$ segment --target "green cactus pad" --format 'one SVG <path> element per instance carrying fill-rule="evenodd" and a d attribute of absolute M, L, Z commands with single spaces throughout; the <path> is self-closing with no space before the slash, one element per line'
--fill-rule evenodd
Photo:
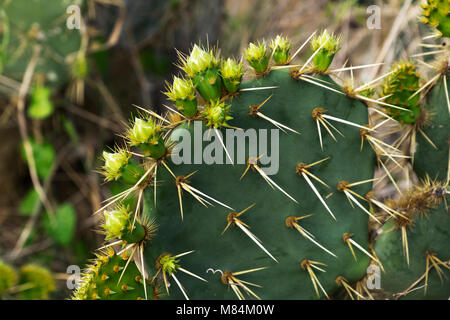
<path fill-rule="evenodd" d="M 417 133 L 417 144 L 414 159 L 414 170 L 420 177 L 424 178 L 427 174 L 433 179 L 443 180 L 447 179 L 448 169 L 450 136 L 449 135 L 450 115 L 447 102 L 443 79 L 442 77 L 428 95 L 427 100 L 427 107 L 424 114 L 424 120 L 423 131 L 433 142 L 437 149 L 430 144 L 422 134 Z M 447 79 L 447 88 L 450 88 L 450 81 Z"/>
<path fill-rule="evenodd" d="M 207 279 L 206 283 L 177 271 L 176 275 L 192 299 L 231 299 L 236 298 L 231 288 L 222 283 L 220 272 L 212 273 L 209 269 L 234 272 L 262 267 L 267 269 L 243 275 L 240 279 L 262 285 L 263 289 L 255 288 L 255 294 L 264 299 L 313 299 L 317 297 L 307 271 L 301 268 L 300 263 L 304 258 L 327 264 L 326 274 L 316 270 L 316 274 L 329 295 L 338 287 L 335 281 L 336 277 L 343 276 L 349 281 L 359 280 L 365 274 L 369 258 L 355 248 L 357 263 L 353 257 L 348 246 L 342 239 L 343 233 L 352 233 L 355 241 L 366 249 L 368 245 L 367 232 L 368 216 L 358 208 L 352 208 L 344 194 L 336 190 L 337 184 L 343 180 L 354 182 L 372 178 L 373 174 L 374 153 L 367 145 L 360 151 L 361 136 L 357 127 L 335 124 L 345 137 L 339 137 L 335 143 L 322 127 L 324 150 L 320 147 L 316 123 L 311 115 L 314 108 L 321 107 L 326 109 L 328 114 L 363 125 L 367 123 L 367 107 L 362 103 L 302 81 L 293 79 L 288 70 L 271 71 L 267 76 L 241 84 L 242 88 L 277 86 L 277 89 L 242 92 L 231 101 L 230 111 L 233 117 L 228 124 L 244 129 L 267 130 L 272 135 L 279 134 L 280 163 L 278 172 L 270 178 L 300 203 L 298 204 L 279 191 L 270 187 L 258 172 L 251 170 L 240 180 L 241 176 L 247 167 L 246 163 L 201 165 L 187 164 L 175 165 L 169 161 L 168 165 L 176 175 L 187 175 L 198 170 L 189 180 L 189 185 L 230 206 L 238 213 L 253 204 L 256 205 L 241 216 L 242 220 L 261 241 L 263 245 L 279 262 L 274 261 L 260 248 L 236 225 L 232 226 L 222 235 L 230 210 L 218 205 L 206 208 L 184 190 L 183 195 L 184 220 L 181 219 L 175 180 L 163 167 L 158 172 L 157 207 L 153 202 L 153 188 L 148 188 L 144 193 L 144 213 L 155 219 L 159 225 L 158 234 L 146 248 L 145 257 L 151 274 L 157 274 L 156 260 L 164 253 L 176 254 L 192 250 L 197 251 L 182 258 L 181 267 Z M 308 169 L 329 185 L 329 189 L 314 181 L 315 186 L 323 197 L 333 193 L 326 201 L 336 217 L 335 221 L 314 194 L 303 177 L 296 174 L 296 165 L 301 162 L 312 163 L 330 156 L 330 159 Z M 309 214 L 314 215 L 297 223 L 316 236 L 315 240 L 338 256 L 337 259 L 306 239 L 295 229 L 286 227 L 286 218 L 290 216 L 298 217 Z M 301 133 L 282 133 L 269 122 L 261 118 L 251 116 L 249 107 L 261 103 L 273 94 L 259 112 Z M 171 138 L 177 142 L 183 128 L 192 134 L 194 144 L 197 123 L 183 124 L 173 131 Z M 357 192 L 363 195 L 371 189 L 370 183 L 353 188 Z M 183 299 L 182 291 L 173 289 L 173 281 L 169 298 Z M 224 152 L 219 156 L 223 164 L 227 159 Z M 322 80 L 333 81 L 328 77 L 320 76 Z M 249 155 L 249 150 L 245 150 L 245 161 Z M 203 124 L 202 128 L 205 132 L 208 128 Z M 235 145 L 234 154 L 238 151 Z"/>

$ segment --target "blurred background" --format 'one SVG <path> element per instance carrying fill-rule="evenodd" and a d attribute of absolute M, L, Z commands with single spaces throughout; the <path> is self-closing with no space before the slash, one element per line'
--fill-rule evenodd
<path fill-rule="evenodd" d="M 31 263 L 47 268 L 55 281 L 55 288 L 48 297 L 55 299 L 66 299 L 71 295 L 66 283 L 68 265 L 82 266 L 93 256 L 92 252 L 102 244 L 103 236 L 95 232 L 98 227 L 100 215 L 92 215 L 109 195 L 123 187 L 116 184 L 104 184 L 102 176 L 95 171 L 100 169 L 102 151 L 122 141 L 118 135 L 124 132 L 127 122 L 136 112 L 134 104 L 160 112 L 167 101 L 163 93 L 165 82 L 181 71 L 176 66 L 178 50 L 187 54 L 194 43 L 218 44 L 222 55 L 239 57 L 250 41 L 270 39 L 280 33 L 289 37 L 295 51 L 313 32 L 324 28 L 342 35 L 342 48 L 335 57 L 333 67 L 385 62 L 381 66 L 354 72 L 355 83 L 367 82 L 386 72 L 392 62 L 422 50 L 419 46 L 423 27 L 417 23 L 420 8 L 418 1 L 380 0 L 313 1 L 283 0 L 270 1 L 244 0 L 90 0 L 83 1 L 0 0 L 0 155 L 0 259 L 18 268 Z M 367 20 L 374 12 L 367 9 L 374 4 L 379 10 L 380 28 L 369 29 Z M 21 298 L 19 288 L 3 298 Z M 81 16 L 80 29 L 76 27 L 77 7 Z M 303 51 L 304 56 L 312 54 L 309 49 Z M 350 79 L 350 75 L 343 74 L 343 81 Z M 67 11 L 70 5 L 76 5 L 75 9 Z M 388 194 L 391 187 L 382 189 Z"/>

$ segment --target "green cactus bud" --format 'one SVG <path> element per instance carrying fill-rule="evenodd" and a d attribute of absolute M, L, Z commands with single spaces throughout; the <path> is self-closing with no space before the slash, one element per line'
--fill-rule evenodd
<path fill-rule="evenodd" d="M 319 50 L 313 59 L 314 65 L 314 70 L 321 72 L 325 72 L 330 65 L 336 53 L 340 48 L 340 37 L 338 37 L 333 34 L 330 35 L 327 30 L 324 30 L 321 35 L 314 37 L 311 42 L 311 47 L 314 52 Z"/>
<path fill-rule="evenodd" d="M 228 58 L 228 59 L 222 62 L 220 71 L 223 81 L 225 87 L 229 93 L 234 93 L 238 91 L 240 83 L 241 83 L 244 72 L 242 62 L 238 62 L 232 58 Z"/>
<path fill-rule="evenodd" d="M 174 101 L 179 111 L 184 115 L 189 118 L 194 117 L 197 113 L 197 103 L 196 92 L 195 87 L 191 79 L 187 79 L 179 78 L 175 76 L 173 81 L 173 85 L 167 84 L 167 90 L 165 94 L 170 100 Z"/>
<path fill-rule="evenodd" d="M 164 253 L 166 254 L 161 255 L 159 259 L 159 261 L 157 261 L 157 266 L 158 264 L 160 265 L 162 270 L 170 276 L 173 273 L 179 268 L 179 260 L 174 257 L 168 253 Z"/>
<path fill-rule="evenodd" d="M 104 213 L 105 222 L 103 226 L 106 232 L 108 238 L 120 238 L 123 230 L 125 229 L 128 224 L 130 213 L 126 207 L 117 207 L 116 209 L 109 211 L 105 210 Z"/>
<path fill-rule="evenodd" d="M 225 102 L 221 102 L 218 100 L 213 102 L 209 105 L 207 105 L 203 113 L 207 121 L 207 126 L 213 128 L 228 127 L 227 121 L 233 119 L 230 115 L 229 110 L 232 105 L 226 105 Z"/>
<path fill-rule="evenodd" d="M 427 0 L 427 2 L 422 4 L 422 15 L 420 19 L 421 22 L 430 26 L 437 29 L 439 33 L 439 36 L 450 37 L 450 17 L 449 13 L 450 9 L 450 4 L 448 0 Z"/>
<path fill-rule="evenodd" d="M 120 176 L 121 172 L 124 167 L 128 162 L 131 156 L 131 155 L 128 151 L 123 149 L 116 153 L 112 153 L 104 151 L 103 156 L 105 163 L 103 167 L 105 176 L 107 181 L 113 180 L 117 180 Z"/>
<path fill-rule="evenodd" d="M 248 47 L 244 52 L 244 56 L 256 72 L 257 73 L 263 73 L 267 71 L 269 62 L 269 55 L 267 51 L 265 42 L 259 42 L 255 45 L 254 43 L 250 43 Z"/>
<path fill-rule="evenodd" d="M 27 289 L 20 291 L 19 295 L 21 299 L 28 300 L 37 300 L 48 299 L 51 292 L 55 291 L 55 285 L 54 280 L 49 270 L 34 264 L 29 264 L 21 267 L 19 274 L 19 285 L 24 285 Z"/>
<path fill-rule="evenodd" d="M 104 223 L 102 227 L 105 231 L 106 239 L 111 239 L 115 238 L 126 241 L 128 243 L 136 243 L 147 240 L 151 235 L 153 231 L 153 227 L 151 223 L 142 223 L 138 219 L 134 220 L 133 214 L 128 207 L 122 204 L 118 204 L 113 210 L 104 210 Z"/>
<path fill-rule="evenodd" d="M 31 118 L 38 119 L 42 119 L 46 118 L 52 114 L 54 109 L 53 104 L 50 99 L 51 93 L 51 89 L 41 84 L 37 84 L 31 91 L 31 103 L 28 109 L 28 114 Z"/>
<path fill-rule="evenodd" d="M 419 89 L 420 74 L 416 72 L 416 68 L 413 62 L 406 62 L 402 61 L 394 64 L 391 69 L 392 74 L 388 77 L 386 79 L 383 85 L 381 96 L 383 97 L 387 96 L 384 102 L 408 109 L 407 111 L 397 109 L 388 107 L 386 108 L 393 117 L 393 118 L 402 123 L 415 123 L 420 113 L 420 104 L 419 106 L 420 95 L 414 93 Z"/>
<path fill-rule="evenodd" d="M 273 58 L 276 63 L 276 64 L 283 65 L 288 63 L 289 61 L 289 57 L 290 43 L 287 37 L 283 37 L 279 35 L 277 35 L 277 37 L 271 41 L 270 46 L 271 50 L 273 50 Z"/>
<path fill-rule="evenodd" d="M 17 275 L 13 267 L 1 261 L 0 262 L 0 296 L 10 289 L 10 288 L 16 284 L 17 280 Z"/>
<path fill-rule="evenodd" d="M 134 124 L 130 130 L 129 129 L 127 137 L 131 146 L 135 146 L 140 148 L 144 152 L 146 156 L 149 156 L 153 158 L 158 159 L 162 157 L 166 154 L 166 150 L 164 142 L 160 134 L 160 126 L 151 119 L 145 120 L 139 118 L 135 118 Z"/>
<path fill-rule="evenodd" d="M 126 183 L 133 184 L 137 183 L 144 173 L 143 169 L 135 160 L 131 158 L 131 153 L 124 149 L 119 149 L 113 153 L 105 151 L 103 153 L 103 158 L 105 163 L 103 167 L 101 172 L 105 177 L 105 181 L 110 181 L 117 180 L 120 178 Z"/>
<path fill-rule="evenodd" d="M 215 50 L 205 50 L 195 44 L 189 57 L 183 60 L 181 64 L 181 69 L 185 71 L 188 76 L 192 79 L 195 86 L 202 97 L 208 102 L 219 99 L 221 95 L 222 85 L 218 67 L 219 59 L 214 51 Z"/>

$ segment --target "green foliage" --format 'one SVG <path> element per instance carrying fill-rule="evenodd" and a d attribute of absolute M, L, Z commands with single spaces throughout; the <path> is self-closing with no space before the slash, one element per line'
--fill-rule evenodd
<path fill-rule="evenodd" d="M 22 215 L 26 216 L 30 216 L 34 210 L 35 207 L 40 200 L 39 201 L 39 196 L 35 189 L 34 188 L 30 190 L 29 190 L 21 201 L 19 207 L 19 211 Z"/>
<path fill-rule="evenodd" d="M 76 213 L 72 205 L 66 203 L 59 206 L 54 214 L 54 221 L 48 218 L 46 219 L 44 224 L 47 234 L 57 243 L 63 246 L 67 246 L 71 245 L 75 231 L 76 223 Z"/>

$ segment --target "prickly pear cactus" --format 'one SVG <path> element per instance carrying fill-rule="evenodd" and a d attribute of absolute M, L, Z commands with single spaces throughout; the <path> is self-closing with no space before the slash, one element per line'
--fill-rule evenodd
<path fill-rule="evenodd" d="M 107 180 L 119 180 L 129 184 L 129 189 L 115 195 L 97 212 L 104 215 L 103 231 L 112 246 L 121 246 L 120 251 L 129 253 L 153 290 L 160 292 L 159 298 L 228 299 L 238 298 L 275 299 L 306 299 L 329 298 L 334 291 L 362 278 L 371 258 L 377 261 L 368 248 L 368 222 L 371 215 L 365 196 L 371 188 L 375 160 L 366 104 L 360 101 L 365 98 L 356 91 L 344 90 L 333 81 L 327 69 L 339 47 L 339 39 L 325 32 L 314 40 L 313 55 L 304 66 L 289 65 L 293 58 L 287 38 L 278 37 L 267 46 L 265 42 L 249 45 L 244 55 L 251 68 L 247 70 L 251 79 L 241 83 L 244 71 L 242 62 L 220 58 L 215 50 L 195 45 L 189 56 L 180 55 L 180 66 L 186 73 L 185 78 L 174 78 L 173 84 L 168 84 L 167 96 L 175 105 L 165 118 L 142 108 L 143 115 L 133 119 L 126 134 L 127 146 L 104 155 L 105 163 L 103 170 Z M 136 199 L 134 207 L 126 207 L 121 203 L 131 196 Z M 84 292 L 77 298 L 93 298 L 92 294 Z M 132 272 L 124 267 L 123 274 Z"/>

